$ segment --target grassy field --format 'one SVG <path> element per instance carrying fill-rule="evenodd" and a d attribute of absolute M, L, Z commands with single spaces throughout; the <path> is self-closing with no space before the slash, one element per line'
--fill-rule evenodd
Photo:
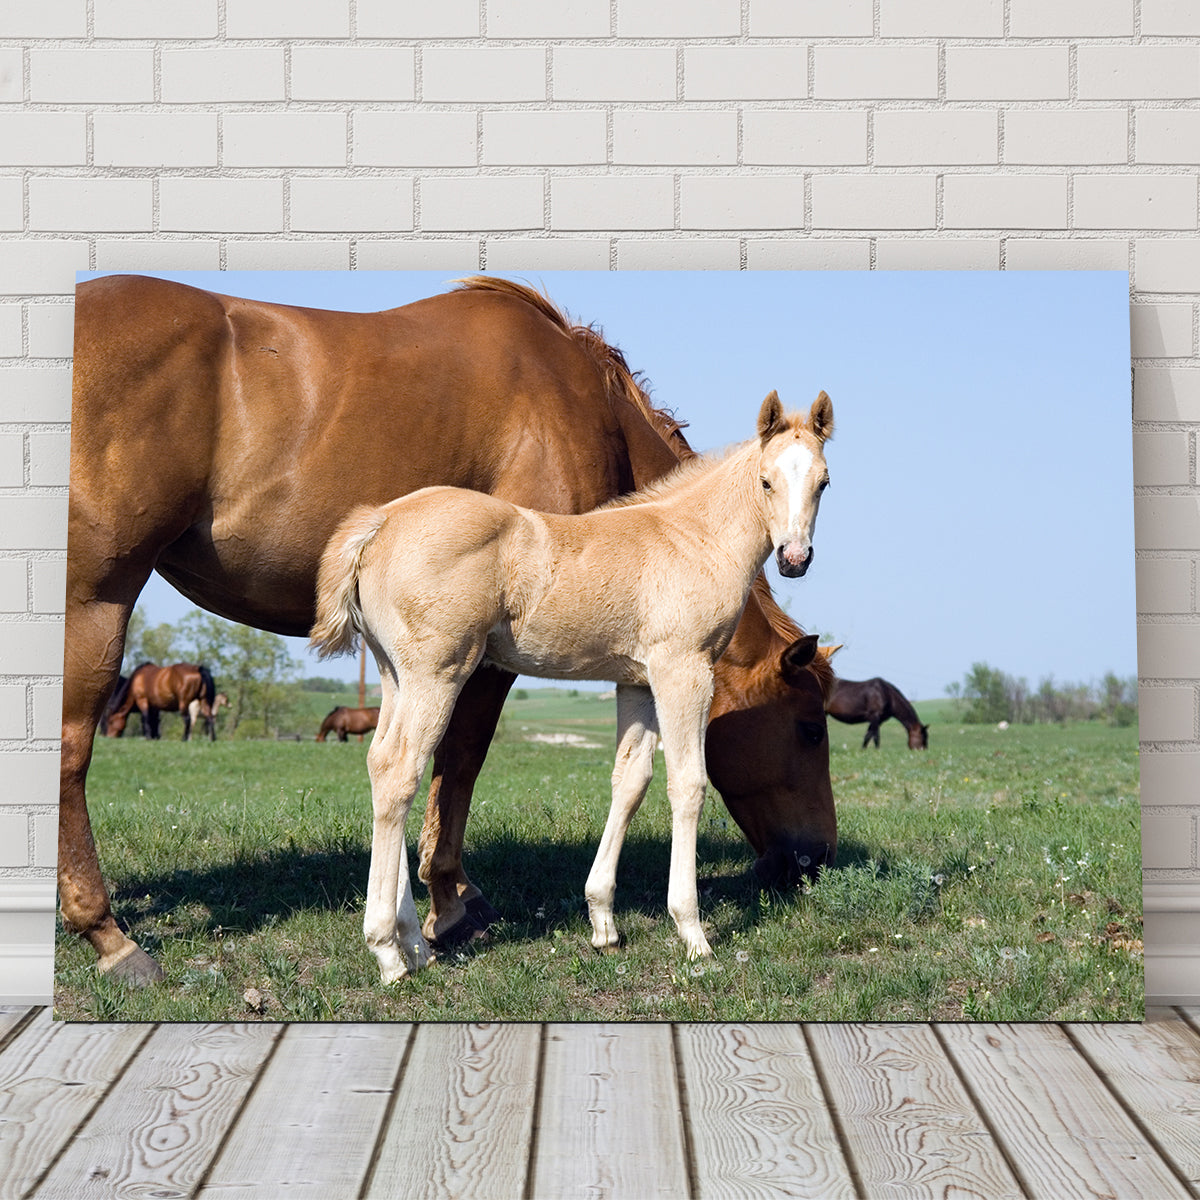
<path fill-rule="evenodd" d="M 118 917 L 167 970 L 167 985 L 138 993 L 96 975 L 87 945 L 59 932 L 56 1013 L 66 1019 L 137 1020 L 613 1020 L 1093 1020 L 1137 1020 L 1143 1013 L 1137 730 L 1089 725 L 997 728 L 956 725 L 949 704 L 918 705 L 931 727 L 929 752 L 910 752 L 898 723 L 884 725 L 882 750 L 859 750 L 864 727 L 829 723 L 840 835 L 839 864 L 808 889 L 784 895 L 759 892 L 750 869 L 753 854 L 712 790 L 700 823 L 699 870 L 702 915 L 716 956 L 689 964 L 665 908 L 669 823 L 662 764 L 621 856 L 615 912 L 627 944 L 611 957 L 593 952 L 582 889 L 606 816 L 615 705 L 591 692 L 514 692 L 478 788 L 468 830 L 467 869 L 504 917 L 487 944 L 447 955 L 416 978 L 385 989 L 360 935 L 371 822 L 364 745 L 304 742 L 145 743 L 141 739 L 99 740 L 89 782 L 90 806 Z M 409 825 L 410 851 L 419 828 L 421 797 Z M 317 696 L 318 720 L 337 700 Z M 418 883 L 417 904 L 423 916 L 429 901 Z"/>

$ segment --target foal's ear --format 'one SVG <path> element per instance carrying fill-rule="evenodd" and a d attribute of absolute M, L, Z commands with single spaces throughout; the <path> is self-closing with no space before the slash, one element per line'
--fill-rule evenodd
<path fill-rule="evenodd" d="M 810 411 L 809 421 L 813 434 L 822 442 L 826 440 L 832 436 L 834 425 L 832 403 L 828 395 L 822 390 L 814 402 Z"/>
<path fill-rule="evenodd" d="M 802 636 L 787 647 L 780 657 L 780 667 L 783 678 L 791 686 L 800 686 L 802 672 L 812 663 L 818 652 L 818 636 L 814 634 Z"/>
<path fill-rule="evenodd" d="M 781 430 L 784 423 L 784 410 L 776 390 L 772 390 L 765 398 L 758 417 L 757 428 L 760 440 L 764 443 Z"/>
<path fill-rule="evenodd" d="M 831 659 L 837 651 L 844 647 L 844 643 L 830 646 L 819 646 L 816 653 L 821 657 L 827 660 Z"/>

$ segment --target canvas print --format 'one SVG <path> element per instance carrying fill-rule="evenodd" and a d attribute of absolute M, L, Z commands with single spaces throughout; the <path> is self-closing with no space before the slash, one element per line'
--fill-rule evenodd
<path fill-rule="evenodd" d="M 776 273 L 201 273 L 79 276 L 76 307 L 55 1016 L 69 1020 L 462 1021 L 1139 1020 L 1143 1010 L 1127 275 L 1122 273 Z"/>

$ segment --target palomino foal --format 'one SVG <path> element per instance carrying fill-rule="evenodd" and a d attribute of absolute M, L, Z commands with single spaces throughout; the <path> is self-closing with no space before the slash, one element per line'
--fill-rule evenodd
<path fill-rule="evenodd" d="M 713 692 L 713 667 L 733 634 L 754 578 L 774 548 L 784 575 L 803 576 L 812 559 L 812 537 L 821 494 L 829 480 L 822 449 L 833 428 L 832 402 L 822 391 L 806 417 L 785 413 L 775 391 L 760 407 L 756 437 L 718 461 L 696 459 L 653 487 L 583 516 L 538 513 L 481 493 L 446 487 L 425 488 L 377 508 L 359 507 L 337 528 L 321 559 L 312 645 L 322 656 L 352 650 L 358 634 L 365 636 L 379 667 L 382 694 L 378 730 L 368 753 L 374 820 L 364 934 L 387 982 L 396 981 L 432 959 L 414 907 L 404 839 L 405 821 L 429 757 L 443 734 L 461 687 L 483 661 L 520 673 L 560 679 L 616 680 L 618 695 L 618 744 L 609 817 L 586 887 L 594 946 L 607 950 L 619 942 L 612 912 L 617 859 L 628 826 L 650 783 L 656 739 L 661 730 L 673 818 L 667 907 L 691 956 L 711 954 L 699 918 L 696 889 L 696 834 L 706 783 L 703 737 Z M 802 668 L 817 651 L 814 636 L 793 647 Z"/>

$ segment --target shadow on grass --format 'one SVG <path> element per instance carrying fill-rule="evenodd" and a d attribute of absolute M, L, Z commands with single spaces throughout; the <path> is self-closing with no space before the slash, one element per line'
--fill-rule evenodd
<path fill-rule="evenodd" d="M 169 872 L 139 874 L 124 880 L 112 893 L 117 913 L 147 948 L 170 935 L 171 915 L 186 909 L 195 923 L 209 932 L 250 934 L 304 912 L 362 912 L 370 863 L 369 847 L 349 840 L 323 848 L 280 847 L 246 858 L 194 868 L 182 866 Z M 499 833 L 469 849 L 464 860 L 470 876 L 500 914 L 508 937 L 537 938 L 547 929 L 587 914 L 583 888 L 596 851 L 595 841 L 532 840 Z M 762 889 L 752 869 L 753 852 L 747 843 L 700 833 L 698 840 L 698 878 L 702 909 L 726 902 L 745 908 L 752 923 L 757 920 L 757 899 Z M 666 895 L 670 848 L 668 837 L 630 833 L 618 869 L 615 911 L 666 918 Z M 871 848 L 849 839 L 840 845 L 836 870 L 861 866 L 872 858 Z M 416 855 L 411 845 L 409 856 L 418 908 L 425 910 L 427 890 L 415 880 Z M 798 888 L 775 894 L 776 898 L 799 897 Z"/>

